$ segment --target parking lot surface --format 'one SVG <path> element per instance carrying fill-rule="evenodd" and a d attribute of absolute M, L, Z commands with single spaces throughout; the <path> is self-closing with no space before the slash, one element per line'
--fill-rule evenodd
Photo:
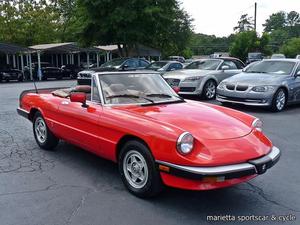
<path fill-rule="evenodd" d="M 96 225 L 101 224 L 110 225 L 187 224 L 225 224 L 269 224 L 280 224 L 285 220 L 284 224 L 299 224 L 300 218 L 300 178 L 299 174 L 300 164 L 300 106 L 293 106 L 280 113 L 272 113 L 265 110 L 245 107 L 234 107 L 237 109 L 261 118 L 264 123 L 264 131 L 274 144 L 282 150 L 282 157 L 278 164 L 265 174 L 254 179 L 249 182 L 225 189 L 200 192 L 185 191 L 168 188 L 157 198 L 145 200 L 137 198 L 127 192 L 121 181 L 117 167 L 114 163 L 107 161 L 62 141 L 55 152 L 41 151 L 35 142 L 32 131 L 32 124 L 23 118 L 18 116 L 16 111 L 19 95 L 24 90 L 33 88 L 33 83 L 0 83 L 0 225 Z M 64 87 L 72 85 L 75 81 L 50 81 L 37 83 L 38 88 L 53 87 Z"/>

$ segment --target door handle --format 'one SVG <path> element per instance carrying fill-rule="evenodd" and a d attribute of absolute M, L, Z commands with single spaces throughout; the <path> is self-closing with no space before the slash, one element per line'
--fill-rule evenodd
<path fill-rule="evenodd" d="M 62 101 L 61 104 L 64 105 L 68 105 L 70 103 L 67 101 Z"/>

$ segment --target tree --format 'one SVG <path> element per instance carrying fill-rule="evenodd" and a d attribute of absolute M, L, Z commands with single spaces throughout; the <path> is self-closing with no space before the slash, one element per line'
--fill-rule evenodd
<path fill-rule="evenodd" d="M 82 25 L 82 31 L 80 35 L 80 40 L 84 45 L 105 44 L 118 44 L 120 55 L 128 55 L 128 48 L 132 47 L 138 43 L 144 44 L 161 49 L 165 55 L 172 53 L 180 53 L 185 50 L 191 31 L 191 21 L 187 13 L 182 10 L 177 0 L 163 0 L 159 1 L 147 0 L 142 1 L 138 0 L 116 0 L 112 1 L 104 0 L 78 0 L 80 15 L 79 19 Z M 122 43 L 124 45 L 125 53 L 120 48 Z"/>
<path fill-rule="evenodd" d="M 269 55 L 270 51 L 270 48 L 269 50 L 267 46 L 269 41 L 269 37 L 268 34 L 264 34 L 261 38 L 258 37 L 255 31 L 245 31 L 247 32 L 242 32 L 237 34 L 235 37 L 233 42 L 230 48 L 230 55 L 239 58 L 243 61 L 245 61 L 249 52 L 254 52 L 259 51 Z"/>
<path fill-rule="evenodd" d="M 270 34 L 270 43 L 269 43 L 271 47 L 273 52 L 278 52 L 280 48 L 289 38 L 289 33 L 284 29 L 279 29 L 277 30 L 273 30 Z"/>
<path fill-rule="evenodd" d="M 266 32 L 270 32 L 274 30 L 283 29 L 285 27 L 286 23 L 286 13 L 282 11 L 279 12 L 275 13 L 274 13 L 266 20 L 265 24 L 263 24 L 265 33 Z"/>
<path fill-rule="evenodd" d="M 243 14 L 240 18 L 239 22 L 238 20 L 238 24 L 235 28 L 234 26 L 234 31 L 237 31 L 238 33 L 246 31 L 249 31 L 254 29 L 253 20 L 253 18 L 248 16 L 248 14 Z"/>
<path fill-rule="evenodd" d="M 300 17 L 299 13 L 295 11 L 292 11 L 287 14 L 286 22 L 288 26 L 292 27 L 298 25 L 296 24 L 300 24 Z"/>
<path fill-rule="evenodd" d="M 281 51 L 286 57 L 295 58 L 295 56 L 299 54 L 300 52 L 300 38 L 292 38 L 292 39 L 287 42 L 287 43 L 282 46 Z"/>

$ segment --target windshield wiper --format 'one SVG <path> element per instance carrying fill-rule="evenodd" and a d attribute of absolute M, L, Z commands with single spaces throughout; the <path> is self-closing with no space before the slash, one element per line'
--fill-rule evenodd
<path fill-rule="evenodd" d="M 146 95 L 148 97 L 153 97 L 166 98 L 170 98 L 175 97 L 180 99 L 181 100 L 185 100 L 181 97 L 176 95 L 172 95 L 161 93 L 154 93 Z"/>
<path fill-rule="evenodd" d="M 140 98 L 144 99 L 152 103 L 154 103 L 154 101 L 148 98 L 141 96 L 129 94 L 124 94 L 120 95 L 115 95 L 107 96 L 106 98 L 110 99 L 113 98 L 138 98 L 136 99 Z"/>

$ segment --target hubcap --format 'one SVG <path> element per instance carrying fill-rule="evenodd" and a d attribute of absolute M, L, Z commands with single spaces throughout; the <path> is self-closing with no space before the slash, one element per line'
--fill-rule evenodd
<path fill-rule="evenodd" d="M 147 182 L 148 178 L 148 169 L 147 164 L 144 158 L 140 153 L 135 150 L 131 150 L 126 153 L 126 154 L 123 161 L 123 171 L 126 179 L 131 186 L 138 189 L 143 188 Z"/>
<path fill-rule="evenodd" d="M 35 133 L 37 138 L 40 143 L 44 143 L 46 141 L 47 133 L 46 125 L 44 120 L 40 117 L 36 119 L 35 124 Z"/>
<path fill-rule="evenodd" d="M 277 95 L 276 102 L 276 106 L 278 110 L 282 110 L 284 108 L 286 101 L 286 97 L 284 91 L 280 90 L 280 91 Z"/>
<path fill-rule="evenodd" d="M 209 82 L 207 85 L 205 94 L 208 99 L 212 99 L 215 95 L 216 91 L 216 87 L 214 83 L 215 82 Z"/>

